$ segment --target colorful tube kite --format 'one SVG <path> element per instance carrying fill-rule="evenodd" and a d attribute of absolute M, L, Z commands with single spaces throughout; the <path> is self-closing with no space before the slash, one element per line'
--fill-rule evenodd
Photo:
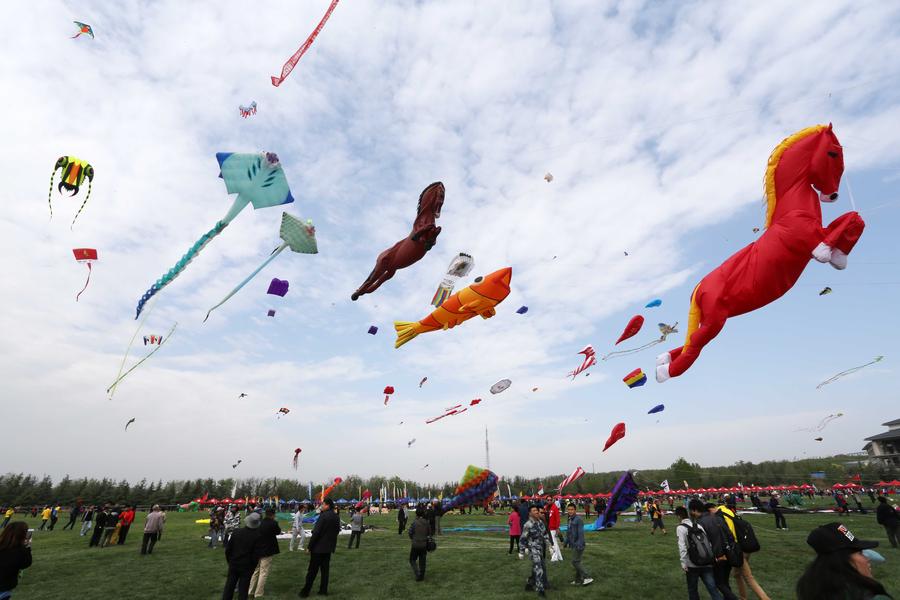
<path fill-rule="evenodd" d="M 485 319 L 496 315 L 495 307 L 509 295 L 512 272 L 512 267 L 506 267 L 481 278 L 477 278 L 476 282 L 454 294 L 428 316 L 417 322 L 409 322 L 395 321 L 394 325 L 397 333 L 396 349 L 423 333 L 450 329 L 478 315 Z"/>
<path fill-rule="evenodd" d="M 640 367 L 625 376 L 623 380 L 629 388 L 633 388 L 642 386 L 646 383 L 647 379 L 646 375 Z"/>
<path fill-rule="evenodd" d="M 63 189 L 71 192 L 72 197 L 78 194 L 81 186 L 86 178 L 88 182 L 88 191 L 71 224 L 70 229 L 74 227 L 75 222 L 85 206 L 91 194 L 92 181 L 94 177 L 94 168 L 87 162 L 72 156 L 62 156 L 58 159 L 51 176 L 50 186 L 48 196 L 48 203 L 52 220 L 52 195 L 54 179 L 57 171 L 62 171 L 57 191 L 61 194 Z"/>
<path fill-rule="evenodd" d="M 692 293 L 687 333 L 684 345 L 657 357 L 656 379 L 660 382 L 681 375 L 696 361 L 705 345 L 720 333 L 727 319 L 756 310 L 778 299 L 793 287 L 812 257 L 839 270 L 847 266 L 847 257 L 863 233 L 865 223 L 856 211 L 845 213 L 823 229 L 820 202 L 835 202 L 844 167 L 842 148 L 830 125 L 819 125 L 801 130 L 782 141 L 769 157 L 765 180 L 767 206 L 766 231 L 755 241 L 736 253 L 702 279 Z"/>
<path fill-rule="evenodd" d="M 637 315 L 632 317 L 621 335 L 618 339 L 615 344 L 616 345 L 623 341 L 632 337 L 638 333 L 644 324 L 644 319 L 642 315 Z"/>
<path fill-rule="evenodd" d="M 298 62 L 315 40 L 334 10 L 340 0 L 332 0 L 331 4 L 317 26 L 300 47 L 286 62 L 283 67 L 280 77 L 271 76 L 271 81 L 273 86 L 278 87 L 287 77 L 292 71 Z"/>
<path fill-rule="evenodd" d="M 292 465 L 294 470 L 298 470 L 299 460 L 299 456 L 302 451 L 302 449 L 297 447 L 294 451 L 294 455 L 292 461 Z"/>
<path fill-rule="evenodd" d="M 480 505 L 492 498 L 497 490 L 499 479 L 496 474 L 489 470 L 470 465 L 461 479 L 450 502 L 444 505 L 444 511 L 448 511 L 458 507 Z"/>
<path fill-rule="evenodd" d="M 474 260 L 469 254 L 463 253 L 459 253 L 459 255 L 452 260 L 448 267 L 446 274 L 439 285 L 435 294 L 431 302 L 432 305 L 438 307 L 449 298 L 455 286 L 459 279 L 469 274 L 474 266 Z"/>
<path fill-rule="evenodd" d="M 335 477 L 332 484 L 323 490 L 320 498 L 320 502 L 323 502 L 334 489 L 336 487 L 342 483 L 342 477 Z"/>
<path fill-rule="evenodd" d="M 621 439 L 625 437 L 626 431 L 625 422 L 620 422 L 615 425 L 611 431 L 611 433 L 604 446 L 603 451 L 604 452 L 610 447 L 614 444 Z"/>
<path fill-rule="evenodd" d="M 239 106 L 239 110 L 241 117 L 246 118 L 257 113 L 257 105 L 256 101 L 252 101 L 249 106 L 246 107 L 242 105 Z"/>
<path fill-rule="evenodd" d="M 573 483 L 585 475 L 585 472 L 582 467 L 578 466 L 568 477 L 561 482 L 558 488 L 558 492 L 561 493 L 564 488 L 569 485 Z"/>

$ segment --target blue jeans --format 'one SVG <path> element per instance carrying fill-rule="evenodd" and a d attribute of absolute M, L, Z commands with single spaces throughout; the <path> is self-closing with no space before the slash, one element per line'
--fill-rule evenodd
<path fill-rule="evenodd" d="M 686 574 L 688 593 L 689 600 L 700 600 L 698 589 L 698 581 L 702 580 L 710 596 L 711 600 L 723 600 L 721 593 L 717 590 L 712 568 L 689 568 Z"/>

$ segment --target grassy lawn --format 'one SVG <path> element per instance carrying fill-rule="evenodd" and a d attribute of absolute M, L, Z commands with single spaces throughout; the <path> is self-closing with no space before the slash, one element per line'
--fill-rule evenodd
<path fill-rule="evenodd" d="M 15 599 L 213 599 L 221 596 L 226 570 L 223 549 L 206 549 L 205 526 L 193 523 L 202 513 L 169 514 L 165 535 L 150 557 L 139 554 L 144 515 L 138 515 L 125 547 L 88 548 L 88 537 L 80 538 L 77 531 L 61 531 L 68 515 L 59 521 L 56 532 L 34 532 L 34 565 L 23 573 L 14 595 Z M 429 555 L 426 581 L 415 583 L 408 564 L 409 538 L 397 534 L 395 515 L 367 517 L 366 524 L 381 528 L 364 534 L 359 551 L 346 549 L 347 536 L 341 536 L 337 552 L 332 558 L 330 596 L 342 598 L 430 599 L 491 598 L 535 598 L 523 590 L 529 563 L 507 555 L 507 537 L 504 533 L 470 532 L 446 533 L 438 538 L 438 551 Z M 548 563 L 552 596 L 571 598 L 622 598 L 665 599 L 686 597 L 684 579 L 678 565 L 673 516 L 667 516 L 668 536 L 650 536 L 649 524 L 622 522 L 613 530 L 588 533 L 584 565 L 596 581 L 588 589 L 569 586 L 573 573 L 570 562 Z M 790 531 L 776 531 L 771 515 L 749 515 L 763 548 L 752 560 L 754 575 L 773 599 L 793 598 L 793 586 L 813 553 L 804 540 L 812 527 L 834 520 L 834 515 L 787 515 Z M 900 596 L 900 551 L 887 547 L 884 532 L 871 514 L 845 517 L 841 520 L 860 538 L 880 540 L 880 551 L 889 561 L 872 567 L 875 575 L 895 597 Z M 266 598 L 295 598 L 305 575 L 308 555 L 299 552 L 289 553 L 285 541 L 281 543 L 282 553 L 275 558 L 266 589 Z M 506 517 L 444 516 L 443 527 L 502 525 Z M 31 527 L 41 522 L 27 519 Z"/>

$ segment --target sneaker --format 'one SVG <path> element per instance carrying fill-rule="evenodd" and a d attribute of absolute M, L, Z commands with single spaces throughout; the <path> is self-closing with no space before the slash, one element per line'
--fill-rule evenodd
<path fill-rule="evenodd" d="M 582 583 L 582 585 L 589 585 L 594 581 L 593 578 L 586 578 Z"/>

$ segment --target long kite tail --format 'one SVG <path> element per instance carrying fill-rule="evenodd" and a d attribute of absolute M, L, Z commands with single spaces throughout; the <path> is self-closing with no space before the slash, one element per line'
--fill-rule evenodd
<path fill-rule="evenodd" d="M 146 303 L 162 289 L 178 276 L 186 267 L 213 238 L 222 232 L 228 223 L 219 220 L 214 227 L 203 235 L 182 257 L 169 271 L 157 280 L 143 295 L 137 304 L 135 320 L 139 317 Z"/>
<path fill-rule="evenodd" d="M 271 81 L 273 86 L 278 87 L 287 77 L 292 71 L 300 59 L 312 44 L 334 10 L 340 0 L 332 0 L 331 4 L 317 26 L 296 52 L 290 57 L 283 67 L 280 77 L 271 76 Z"/>
<path fill-rule="evenodd" d="M 282 251 L 287 247 L 287 243 L 284 243 L 273 251 L 269 258 L 246 278 L 241 282 L 227 295 L 217 304 L 210 309 L 204 319 L 204 323 L 210 317 L 211 312 L 223 304 L 241 289 L 263 269 Z"/>
<path fill-rule="evenodd" d="M 87 288 L 89 284 L 90 279 L 92 270 L 91 267 L 91 263 L 87 263 L 88 272 L 89 270 L 88 275 L 84 286 L 80 292 L 76 295 L 76 301 L 79 301 L 80 296 Z"/>
<path fill-rule="evenodd" d="M 610 358 L 637 353 L 661 343 L 665 341 L 665 337 L 662 337 L 639 347 L 623 350 L 611 352 L 602 357 L 601 360 L 606 361 Z"/>
<path fill-rule="evenodd" d="M 89 181 L 87 194 L 82 204 L 76 214 L 70 226 L 70 230 L 73 229 L 75 222 L 85 206 L 86 205 L 91 193 L 92 183 L 91 179 Z M 51 183 L 51 193 L 52 191 L 52 181 Z"/>
<path fill-rule="evenodd" d="M 838 379 L 850 374 L 854 373 L 866 367 L 881 361 L 885 357 L 881 356 L 877 356 L 871 361 L 865 364 L 843 371 L 820 383 L 816 386 L 816 390 L 835 381 Z"/>
<path fill-rule="evenodd" d="M 52 198 L 53 184 L 55 176 L 56 171 L 55 169 L 51 175 L 50 185 L 48 195 L 48 204 L 50 212 L 50 218 L 52 221 Z"/>
<path fill-rule="evenodd" d="M 156 353 L 173 334 L 177 326 L 177 322 L 176 322 L 165 337 L 156 348 L 118 377 L 107 389 L 107 393 L 114 389 L 118 384 L 122 380 L 144 362 Z"/>

